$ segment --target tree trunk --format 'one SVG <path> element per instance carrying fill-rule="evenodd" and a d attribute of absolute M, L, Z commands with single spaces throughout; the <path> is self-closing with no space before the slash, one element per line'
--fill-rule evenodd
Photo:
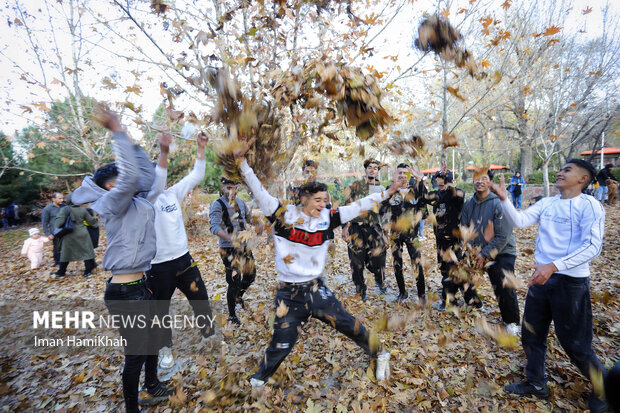
<path fill-rule="evenodd" d="M 543 173 L 544 192 L 544 196 L 546 197 L 550 196 L 550 189 L 548 173 L 548 167 L 550 159 L 551 158 L 548 158 L 543 161 L 542 167 Z"/>
<path fill-rule="evenodd" d="M 520 170 L 523 177 L 527 177 L 532 174 L 533 170 L 533 166 L 532 158 L 533 156 L 531 142 L 527 141 L 523 141 L 523 144 L 521 148 L 521 160 L 520 164 L 521 164 Z"/>

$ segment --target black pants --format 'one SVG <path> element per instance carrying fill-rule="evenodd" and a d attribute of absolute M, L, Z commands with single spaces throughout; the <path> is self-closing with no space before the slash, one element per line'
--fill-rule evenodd
<path fill-rule="evenodd" d="M 529 288 L 526 298 L 523 318 L 522 343 L 527 358 L 526 375 L 529 382 L 537 385 L 541 385 L 546 382 L 545 369 L 545 360 L 547 345 L 547 338 L 551 321 L 553 321 L 557 338 L 570 359 L 580 370 L 584 376 L 590 378 L 590 367 L 605 372 L 592 347 L 593 332 L 589 277 L 577 278 L 556 273 L 552 275 L 544 285 L 534 285 Z"/>
<path fill-rule="evenodd" d="M 352 278 L 353 282 L 358 289 L 366 287 L 363 273 L 365 267 L 373 274 L 377 285 L 383 286 L 386 260 L 386 246 L 383 234 L 381 228 L 370 225 L 361 225 L 353 223 L 348 230 L 350 238 L 348 245 L 348 252 L 352 273 Z"/>
<path fill-rule="evenodd" d="M 253 377 L 265 381 L 273 374 L 292 349 L 298 337 L 302 325 L 311 316 L 318 319 L 331 326 L 351 339 L 362 348 L 364 352 L 374 357 L 377 349 L 370 350 L 369 345 L 369 333 L 357 318 L 346 311 L 340 302 L 324 284 L 320 278 L 306 283 L 288 283 L 280 282 L 275 299 L 276 314 L 272 339 L 261 362 L 259 370 Z M 288 309 L 285 311 L 277 308 Z"/>
<path fill-rule="evenodd" d="M 460 289 L 462 291 L 464 300 L 467 304 L 479 303 L 480 299 L 472 285 L 461 282 L 455 281 L 451 273 L 457 271 L 457 263 L 444 258 L 444 252 L 452 249 L 455 253 L 457 260 L 462 260 L 462 253 L 459 247 L 460 243 L 459 239 L 450 234 L 435 232 L 437 251 L 437 259 L 439 264 L 442 277 L 442 291 L 441 293 L 442 301 L 453 301 L 455 296 Z"/>
<path fill-rule="evenodd" d="M 54 237 L 52 241 L 53 241 L 53 253 L 54 265 L 57 266 L 60 264 L 60 254 L 61 242 L 61 238 L 55 237 Z"/>
<path fill-rule="evenodd" d="M 420 263 L 420 253 L 415 246 L 413 238 L 397 238 L 394 242 L 392 249 L 394 271 L 400 293 L 402 294 L 406 293 L 405 284 L 403 274 L 403 265 L 402 252 L 403 246 L 406 246 L 413 268 L 413 273 L 418 273 L 416 281 L 417 291 L 418 297 L 425 297 L 425 283 L 423 269 Z"/>
<path fill-rule="evenodd" d="M 220 255 L 225 266 L 226 280 L 228 284 L 227 295 L 227 301 L 229 316 L 236 316 L 236 311 L 235 307 L 238 300 L 242 298 L 245 292 L 254 281 L 256 276 L 256 269 L 253 255 L 251 251 L 247 249 L 227 248 L 220 248 Z"/>
<path fill-rule="evenodd" d="M 84 264 L 85 268 L 84 270 L 84 274 L 88 274 L 92 272 L 92 271 L 96 266 L 95 261 L 94 259 L 90 259 L 88 260 L 84 260 Z M 69 262 L 60 262 L 59 264 L 59 268 L 56 274 L 59 275 L 65 275 Z"/>
<path fill-rule="evenodd" d="M 122 374 L 123 392 L 126 408 L 128 412 L 138 411 L 138 393 L 140 373 L 143 365 L 145 366 L 145 386 L 150 387 L 156 386 L 159 381 L 157 377 L 157 367 L 158 357 L 149 346 L 149 336 L 151 313 L 150 302 L 152 295 L 146 286 L 146 279 L 139 280 L 133 283 L 121 284 L 112 283 L 108 280 L 104 297 L 106 306 L 111 315 L 119 317 L 130 317 L 135 320 L 145 322 L 145 324 L 134 323 L 134 327 L 121 324 L 119 329 L 121 337 L 126 340 L 125 353 L 125 362 Z"/>
<path fill-rule="evenodd" d="M 487 271 L 499 306 L 503 322 L 507 324 L 512 323 L 518 324 L 520 320 L 518 302 L 515 289 L 503 286 L 503 282 L 505 277 L 504 270 L 514 272 L 514 266 L 516 258 L 514 255 L 500 254 L 495 257 L 494 264 L 489 267 Z"/>
<path fill-rule="evenodd" d="M 180 257 L 163 263 L 153 264 L 147 273 L 147 284 L 153 295 L 155 312 L 159 319 L 169 314 L 170 300 L 177 288 L 186 296 L 196 316 L 204 316 L 203 327 L 200 331 L 205 338 L 214 334 L 214 324 L 207 291 L 199 270 L 189 252 Z M 168 327 L 163 327 L 157 331 L 159 338 L 159 345 L 172 347 L 172 329 Z"/>

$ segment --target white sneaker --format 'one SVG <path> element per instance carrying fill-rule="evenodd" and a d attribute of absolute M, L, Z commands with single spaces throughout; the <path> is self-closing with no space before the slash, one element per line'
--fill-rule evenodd
<path fill-rule="evenodd" d="M 515 323 L 511 323 L 505 325 L 506 332 L 510 334 L 515 336 L 519 336 L 521 332 L 520 329 L 519 325 Z"/>
<path fill-rule="evenodd" d="M 421 236 L 417 239 L 421 240 L 425 240 L 428 239 L 424 236 Z"/>
<path fill-rule="evenodd" d="M 390 372 L 389 362 L 390 358 L 390 353 L 385 351 L 378 356 L 377 361 L 376 373 L 375 375 L 377 380 L 386 380 L 389 378 Z"/>
<path fill-rule="evenodd" d="M 253 388 L 259 388 L 263 386 L 264 386 L 265 382 L 262 380 L 251 378 L 250 383 Z"/>
<path fill-rule="evenodd" d="M 159 368 L 164 369 L 169 369 L 173 367 L 175 363 L 175 361 L 170 347 L 164 347 L 159 350 Z"/>

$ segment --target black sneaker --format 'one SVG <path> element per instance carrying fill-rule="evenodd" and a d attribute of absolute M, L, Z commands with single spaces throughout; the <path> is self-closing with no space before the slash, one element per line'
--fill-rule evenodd
<path fill-rule="evenodd" d="M 382 295 L 386 294 L 387 291 L 385 286 L 382 284 L 377 284 L 378 289 L 381 295 L 382 293 Z"/>
<path fill-rule="evenodd" d="M 56 272 L 51 272 L 50 274 L 50 278 L 55 279 L 60 279 L 64 277 L 66 275 L 64 274 L 60 274 Z"/>
<path fill-rule="evenodd" d="M 396 299 L 397 302 L 401 302 L 405 301 L 408 297 L 408 293 L 406 292 L 401 292 Z"/>
<path fill-rule="evenodd" d="M 82 275 L 84 276 L 82 277 L 87 278 L 93 275 L 92 272 L 89 272 Z"/>
<path fill-rule="evenodd" d="M 147 405 L 151 405 L 159 402 L 168 400 L 170 395 L 174 394 L 174 390 L 169 388 L 163 383 L 159 382 L 156 386 L 150 389 L 146 387 L 143 387 L 140 392 L 138 399 L 139 404 Z"/>
<path fill-rule="evenodd" d="M 592 413 L 602 413 L 607 411 L 609 407 L 607 401 L 598 397 L 594 392 L 592 392 L 589 398 L 588 403 L 588 407 Z"/>
<path fill-rule="evenodd" d="M 229 316 L 227 320 L 232 323 L 240 327 L 241 323 L 237 316 Z"/>
<path fill-rule="evenodd" d="M 237 297 L 236 304 L 239 304 L 241 308 L 241 309 L 246 310 L 245 303 L 242 297 Z"/>
<path fill-rule="evenodd" d="M 539 398 L 546 399 L 549 397 L 549 390 L 546 384 L 540 385 L 534 385 L 528 382 L 522 382 L 520 383 L 515 383 L 505 386 L 505 390 L 510 393 L 521 396 L 535 396 Z"/>

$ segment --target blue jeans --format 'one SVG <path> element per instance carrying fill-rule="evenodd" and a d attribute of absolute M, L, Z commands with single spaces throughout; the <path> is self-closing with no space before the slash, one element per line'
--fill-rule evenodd
<path fill-rule="evenodd" d="M 596 195 L 596 199 L 602 202 L 602 201 L 607 200 L 608 196 L 607 197 L 608 191 L 608 187 L 603 185 L 600 185 L 597 190 Z"/>
<path fill-rule="evenodd" d="M 579 278 L 555 273 L 548 280 L 544 285 L 534 285 L 529 288 L 526 298 L 523 317 L 522 342 L 527 359 L 526 373 L 528 382 L 539 386 L 546 382 L 545 369 L 545 361 L 547 346 L 547 338 L 551 322 L 553 321 L 557 338 L 571 360 L 587 378 L 590 378 L 590 367 L 605 372 L 592 347 L 592 340 L 593 332 L 589 277 Z"/>
<path fill-rule="evenodd" d="M 512 193 L 513 205 L 514 207 L 518 209 L 522 209 L 522 194 L 520 194 L 517 196 L 516 196 L 513 194 Z"/>
<path fill-rule="evenodd" d="M 420 238 L 424 236 L 424 219 L 422 219 L 419 224 L 418 238 L 419 236 Z"/>

